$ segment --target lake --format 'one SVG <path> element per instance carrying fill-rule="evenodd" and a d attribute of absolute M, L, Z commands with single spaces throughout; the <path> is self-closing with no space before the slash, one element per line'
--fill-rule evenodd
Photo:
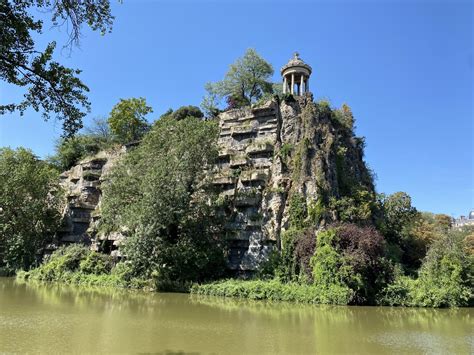
<path fill-rule="evenodd" d="M 473 308 L 455 309 L 430 309 L 375 307 L 320 306 L 233 300 L 184 294 L 158 293 L 102 289 L 86 289 L 61 285 L 28 284 L 18 283 L 13 278 L 0 278 L 0 352 L 25 352 L 62 353 L 66 352 L 151 353 L 287 354 L 308 353 L 371 353 L 375 354 L 394 353 L 426 354 L 437 353 L 449 353 L 466 354 L 473 353 L 474 341 L 472 320 L 474 315 Z"/>

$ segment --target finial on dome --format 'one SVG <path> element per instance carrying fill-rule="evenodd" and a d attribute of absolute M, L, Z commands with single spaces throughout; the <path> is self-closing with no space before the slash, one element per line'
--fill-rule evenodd
<path fill-rule="evenodd" d="M 300 59 L 299 56 L 299 52 L 295 51 L 294 54 L 294 59 Z"/>

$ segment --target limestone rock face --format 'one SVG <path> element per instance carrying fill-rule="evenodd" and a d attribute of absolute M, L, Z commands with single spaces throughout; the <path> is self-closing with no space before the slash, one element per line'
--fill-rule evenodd
<path fill-rule="evenodd" d="M 107 179 L 107 175 L 114 163 L 125 151 L 124 149 L 113 151 L 103 151 L 92 157 L 86 158 L 81 161 L 69 170 L 61 174 L 61 184 L 65 191 L 65 197 L 67 201 L 63 215 L 63 221 L 62 226 L 58 234 L 58 241 L 60 244 L 71 243 L 84 243 L 90 245 L 93 249 L 97 249 L 97 246 L 100 241 L 96 236 L 96 230 L 97 222 L 100 217 L 100 203 L 102 194 L 101 187 L 102 183 Z M 115 236 L 111 236 L 114 242 L 121 239 Z"/>
<path fill-rule="evenodd" d="M 220 115 L 219 160 L 213 171 L 213 182 L 219 189 L 221 198 L 226 199 L 229 206 L 226 210 L 227 229 L 230 241 L 229 267 L 236 271 L 248 272 L 256 270 L 261 262 L 267 259 L 271 249 L 281 248 L 281 233 L 289 227 L 289 198 L 296 193 L 303 197 L 308 205 L 313 204 L 331 195 L 337 198 L 340 194 L 335 150 L 342 144 L 356 179 L 363 181 L 367 172 L 360 149 L 350 140 L 354 137 L 343 137 L 337 130 L 334 123 L 331 119 L 330 110 L 326 113 L 313 103 L 311 93 L 295 98 L 288 102 L 272 100 L 256 108 L 246 108 L 227 111 Z M 320 221 L 321 225 L 337 217 L 328 215 Z M 370 179 L 366 179 L 370 189 L 374 190 Z"/>

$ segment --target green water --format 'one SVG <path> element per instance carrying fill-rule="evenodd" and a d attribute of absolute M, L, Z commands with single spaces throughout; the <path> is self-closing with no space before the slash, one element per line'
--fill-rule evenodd
<path fill-rule="evenodd" d="M 74 352 L 179 353 L 259 354 L 296 353 L 410 353 L 473 353 L 474 340 L 472 319 L 474 315 L 473 309 L 444 310 L 373 307 L 334 307 L 306 306 L 281 303 L 249 302 L 207 297 L 199 297 L 182 294 L 165 294 L 97 289 L 91 290 L 55 285 L 18 284 L 10 278 L 0 278 L 0 352 L 31 352 L 54 353 Z"/>

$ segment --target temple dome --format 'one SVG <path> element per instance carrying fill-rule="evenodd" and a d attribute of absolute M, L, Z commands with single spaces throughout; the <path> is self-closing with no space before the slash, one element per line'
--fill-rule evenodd
<path fill-rule="evenodd" d="M 287 72 L 287 69 L 298 67 L 303 68 L 307 70 L 307 75 L 311 75 L 312 70 L 311 66 L 307 64 L 299 57 L 299 53 L 295 51 L 293 58 L 290 59 L 287 64 L 282 67 L 281 70 L 281 75 L 284 75 L 285 72 Z"/>

